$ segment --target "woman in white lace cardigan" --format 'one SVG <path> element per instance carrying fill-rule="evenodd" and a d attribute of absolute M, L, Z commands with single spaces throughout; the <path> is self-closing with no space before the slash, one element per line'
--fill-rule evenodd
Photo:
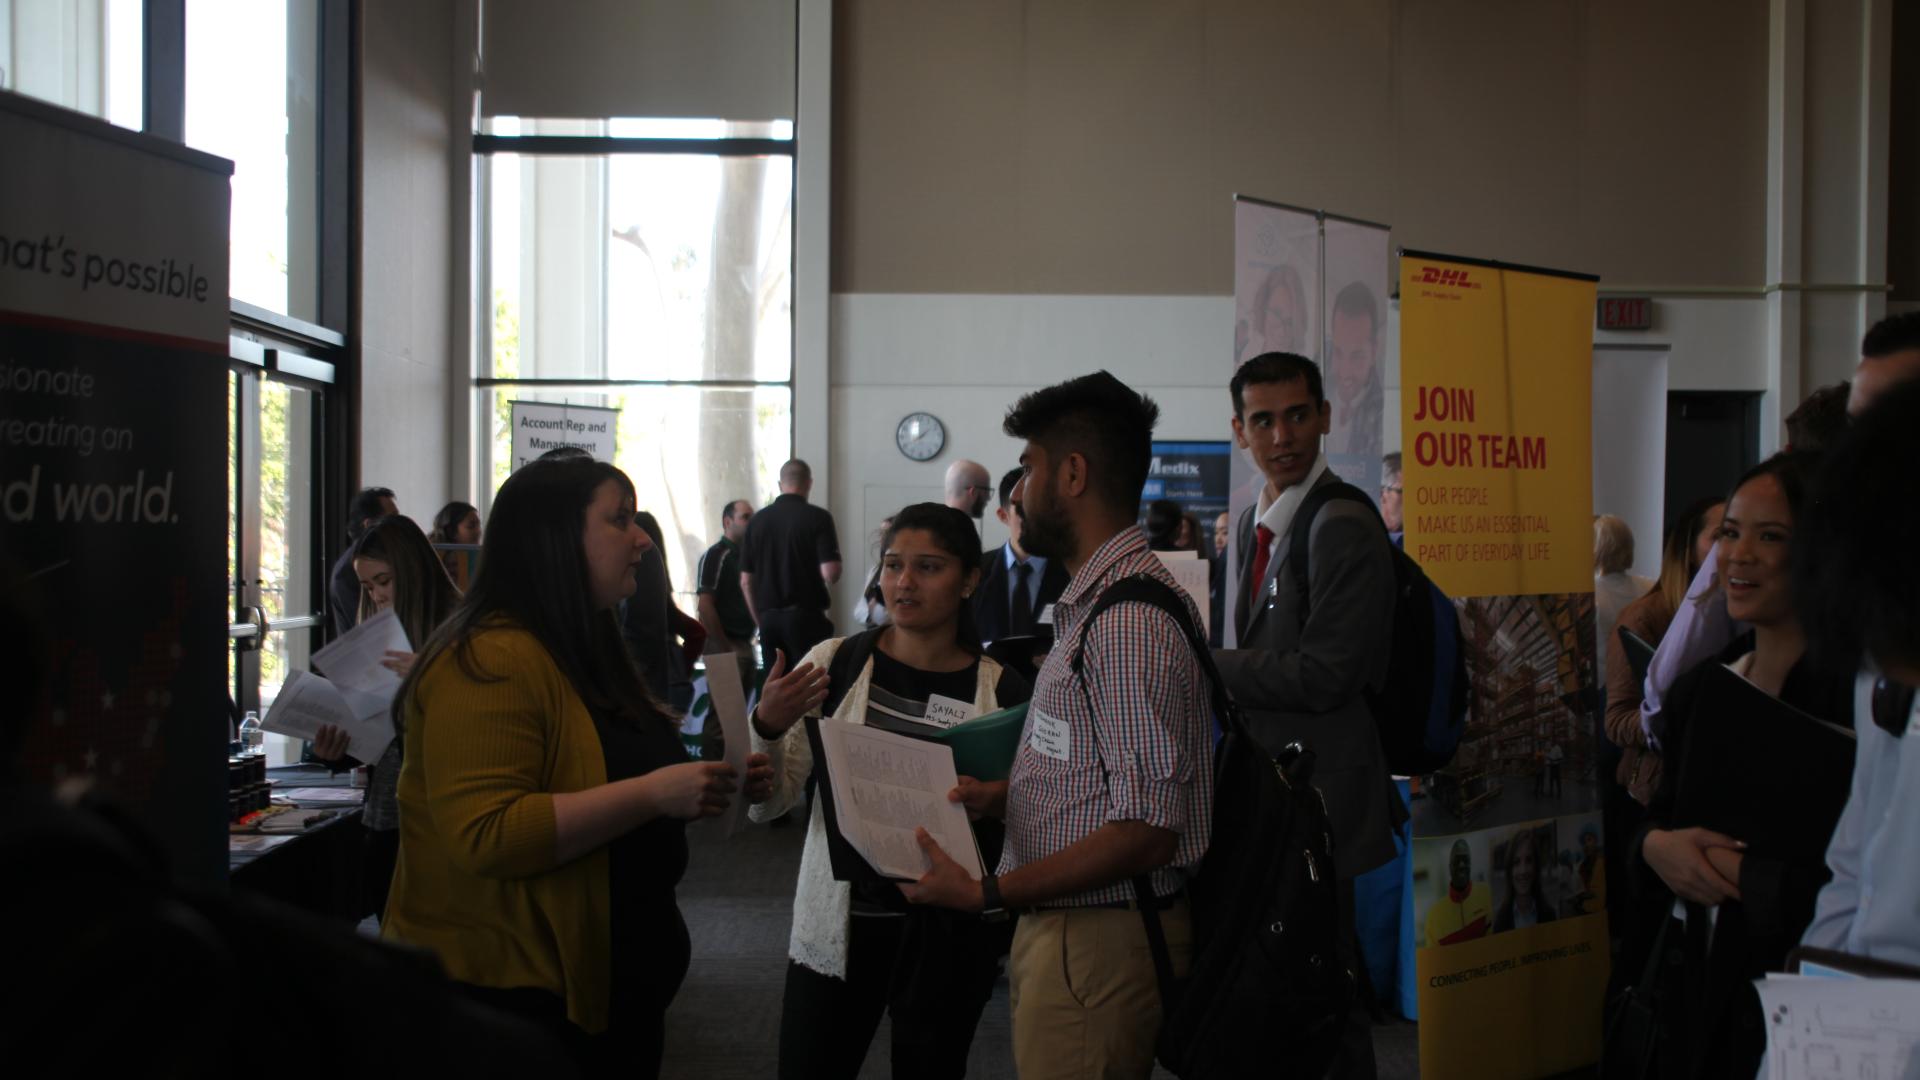
<path fill-rule="evenodd" d="M 779 1074 L 783 1078 L 855 1078 L 883 1013 L 892 1017 L 892 1067 L 895 1078 L 959 1078 L 965 1073 L 968 1048 L 1010 936 L 1007 924 L 989 925 L 970 915 L 908 905 L 893 884 L 836 882 L 832 873 L 823 813 L 816 809 L 809 824 L 796 893 L 781 1029 Z M 772 797 L 749 809 L 753 821 L 771 821 L 801 802 L 813 761 L 804 722 L 826 706 L 835 720 L 868 724 L 908 735 L 930 735 L 959 716 L 980 715 L 1026 701 L 1031 691 L 1022 676 L 981 655 L 969 600 L 980 579 L 981 549 L 972 523 L 961 511 L 930 503 L 910 506 L 895 517 L 884 538 L 880 581 L 892 622 L 852 638 L 825 641 L 789 672 L 782 656 L 771 673 L 752 721 L 754 750 L 770 753 L 776 781 Z M 1002 834 L 997 821 L 975 822 L 976 838 L 987 866 L 997 860 Z M 828 672 L 841 649 L 847 686 L 829 687 Z"/>

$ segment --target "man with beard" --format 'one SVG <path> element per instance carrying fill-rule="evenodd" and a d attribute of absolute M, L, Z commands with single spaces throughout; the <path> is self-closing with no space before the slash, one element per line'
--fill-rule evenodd
<path fill-rule="evenodd" d="M 911 901 L 1004 917 L 1009 908 L 1028 909 L 1017 923 L 1008 966 L 1016 1069 L 1023 1078 L 1150 1076 L 1163 1005 L 1131 879 L 1148 874 L 1175 975 L 1185 975 L 1192 956 L 1192 926 L 1181 870 L 1197 867 L 1209 841 L 1212 809 L 1211 728 L 1208 684 L 1180 625 L 1167 611 L 1143 602 L 1118 602 L 1087 626 L 1081 649 L 1082 623 L 1108 587 L 1128 577 L 1150 576 L 1182 595 L 1136 524 L 1159 407 L 1104 371 L 1028 394 L 1008 413 L 1003 430 L 1026 443 L 1021 459 L 1027 473 L 1012 493 L 1023 509 L 1022 545 L 1033 554 L 1063 561 L 1073 578 L 1054 609 L 1058 644 L 1040 671 L 1010 780 L 991 784 L 963 777 L 951 796 L 974 813 L 1005 818 L 1007 842 L 996 873 L 974 881 L 921 830 L 920 840 L 932 867 L 920 881 L 902 888 Z M 1061 960 L 1072 944 L 1072 978 Z M 1193 626 L 1200 615 L 1185 598 Z"/>
<path fill-rule="evenodd" d="M 1019 505 L 1013 501 L 1013 490 L 1024 474 L 1020 468 L 1009 471 L 1000 481 L 997 516 L 1010 532 L 1007 543 L 984 555 L 980 585 L 972 599 L 975 623 L 984 645 L 1007 637 L 1033 636 L 1050 627 L 1048 609 L 1058 600 L 1068 584 L 1068 573 L 1060 561 L 1047 559 L 1029 552 L 1022 545 L 1022 522 Z"/>

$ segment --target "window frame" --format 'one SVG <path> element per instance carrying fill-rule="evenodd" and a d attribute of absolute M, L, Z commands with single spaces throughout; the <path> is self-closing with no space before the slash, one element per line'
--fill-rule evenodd
<path fill-rule="evenodd" d="M 236 475 L 231 478 L 236 535 L 230 536 L 236 576 L 228 582 L 228 643 L 235 656 L 232 696 L 237 710 L 260 709 L 260 650 L 270 632 L 306 633 L 310 650 L 330 636 L 328 577 L 332 563 L 344 548 L 344 508 L 358 472 L 356 397 L 359 357 L 348 341 L 356 316 L 352 295 L 358 272 L 352 237 L 359 203 L 355 180 L 357 153 L 352 136 L 359 106 L 355 85 L 360 66 L 355 47 L 361 18 L 360 0 L 319 0 L 316 160 L 318 169 L 313 242 L 319 258 L 317 324 L 230 298 L 228 369 L 241 375 L 230 423 L 236 435 Z M 312 611 L 264 627 L 258 614 L 260 495 L 259 380 L 265 377 L 317 393 L 312 464 L 319 474 L 309 477 L 314 501 L 309 538 Z M 145 0 L 143 7 L 143 132 L 184 144 L 186 92 L 186 0 Z"/>
<path fill-rule="evenodd" d="M 788 157 L 796 164 L 789 174 L 797 211 L 800 182 L 797 130 L 794 138 L 682 138 L 594 135 L 506 135 L 478 132 L 472 136 L 474 198 L 471 205 L 473 246 L 473 299 L 475 314 L 492 312 L 492 158 L 497 155 L 595 157 L 634 155 Z M 788 442 L 797 454 L 798 376 L 798 218 L 789 227 L 795 231 L 795 242 L 789 243 L 788 286 L 797 312 L 788 329 L 791 360 L 785 380 L 722 378 L 680 379 L 547 378 L 499 377 L 492 375 L 493 319 L 476 317 L 469 379 L 476 417 L 488 412 L 480 403 L 500 389 L 569 390 L 591 393 L 604 389 L 680 387 L 711 389 L 785 388 L 789 393 Z M 473 441 L 476 476 L 492 477 L 494 449 L 490 426 L 476 428 Z M 495 486 L 490 482 L 481 484 L 475 501 L 484 513 L 490 511 Z"/>

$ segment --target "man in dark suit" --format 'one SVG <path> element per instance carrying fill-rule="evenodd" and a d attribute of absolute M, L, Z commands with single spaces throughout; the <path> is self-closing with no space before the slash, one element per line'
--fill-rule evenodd
<path fill-rule="evenodd" d="M 1066 589 L 1070 576 L 1062 563 L 1027 553 L 1021 546 L 1022 521 L 1018 505 L 1010 497 L 1024 470 L 1016 469 L 1010 471 L 999 481 L 997 517 L 1009 529 L 1010 541 L 983 556 L 981 582 L 973 597 L 974 618 L 984 644 L 1008 637 L 1035 635 L 1041 631 L 1043 617 Z"/>
<path fill-rule="evenodd" d="M 1313 516 L 1307 541 L 1308 602 L 1303 612 L 1296 588 L 1290 535 L 1295 512 L 1313 487 L 1338 483 L 1319 450 L 1331 418 L 1318 367 L 1303 356 L 1269 352 L 1245 361 L 1231 382 L 1236 444 L 1250 454 L 1267 481 L 1255 506 L 1244 511 L 1237 524 L 1240 556 L 1234 618 L 1238 647 L 1216 653 L 1219 669 L 1257 737 L 1271 753 L 1299 740 L 1317 756 L 1314 783 L 1322 793 L 1334 832 L 1335 863 L 1344 925 L 1353 926 L 1353 878 L 1396 857 L 1393 833 L 1401 804 L 1388 776 L 1378 732 L 1362 691 L 1384 683 L 1392 640 L 1395 574 L 1388 537 L 1371 506 L 1344 500 L 1327 501 Z M 1335 1075 L 1371 1077 L 1375 1072 L 1365 1010 L 1355 1009 Z M 1349 935 L 1345 960 L 1358 973 L 1357 941 Z"/>

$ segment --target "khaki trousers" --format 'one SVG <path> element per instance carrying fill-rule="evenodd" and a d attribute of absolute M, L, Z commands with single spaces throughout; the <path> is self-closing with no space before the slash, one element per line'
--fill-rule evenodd
<path fill-rule="evenodd" d="M 1024 913 L 1017 924 L 1008 967 L 1015 1062 L 1021 1080 L 1145 1080 L 1153 1070 L 1155 1041 L 1162 1021 L 1162 1005 L 1142 914 L 1137 910 L 1078 908 Z M 1191 958 L 1191 918 L 1185 898 L 1160 914 L 1176 976 L 1185 975 Z"/>

